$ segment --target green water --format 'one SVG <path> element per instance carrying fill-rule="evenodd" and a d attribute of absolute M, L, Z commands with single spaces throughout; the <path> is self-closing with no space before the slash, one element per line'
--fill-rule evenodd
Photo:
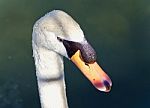
<path fill-rule="evenodd" d="M 70 108 L 150 108 L 150 34 L 150 0 L 67 0 L 5 0 L 1 0 L 0 3 L 0 70 L 0 108 L 40 108 L 35 72 L 34 62 L 32 56 L 31 41 L 32 27 L 35 21 L 48 12 L 54 9 L 60 9 L 64 10 L 72 16 L 81 26 L 87 38 L 95 49 L 97 53 L 99 63 L 112 79 L 113 83 L 112 91 L 109 93 L 105 93 L 97 91 L 72 63 L 69 60 L 65 59 L 65 71 L 67 87 L 67 97 Z"/>

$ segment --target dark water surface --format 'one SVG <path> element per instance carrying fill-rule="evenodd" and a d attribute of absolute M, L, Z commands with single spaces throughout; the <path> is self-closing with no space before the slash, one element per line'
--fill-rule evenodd
<path fill-rule="evenodd" d="M 5 0 L 1 0 L 0 3 L 0 74 L 0 108 L 40 108 L 35 72 L 34 62 L 32 56 L 31 41 L 32 27 L 35 21 L 46 13 L 54 9 L 62 9 L 71 14 L 74 18 L 81 26 L 87 38 L 96 50 L 99 63 L 112 79 L 113 83 L 112 91 L 109 93 L 105 93 L 97 91 L 72 63 L 68 60 L 65 59 L 65 71 L 67 87 L 67 95 L 70 108 L 150 108 L 150 0 L 67 0 Z"/>

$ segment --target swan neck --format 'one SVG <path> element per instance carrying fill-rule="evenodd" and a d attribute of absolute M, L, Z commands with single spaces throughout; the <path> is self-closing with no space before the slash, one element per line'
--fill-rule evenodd
<path fill-rule="evenodd" d="M 46 49 L 41 48 L 37 48 L 37 47 L 33 45 L 34 49 L 33 50 L 33 56 L 35 60 L 36 72 L 37 79 L 38 83 L 39 93 L 41 103 L 41 107 L 44 108 L 68 108 L 66 96 L 65 86 L 64 75 L 63 57 L 56 53 L 52 51 L 50 51 Z"/>

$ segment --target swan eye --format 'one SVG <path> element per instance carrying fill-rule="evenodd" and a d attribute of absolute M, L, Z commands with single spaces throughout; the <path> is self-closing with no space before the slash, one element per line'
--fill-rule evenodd
<path fill-rule="evenodd" d="M 61 42 L 64 42 L 62 41 L 64 40 L 59 37 L 57 37 L 57 40 Z"/>

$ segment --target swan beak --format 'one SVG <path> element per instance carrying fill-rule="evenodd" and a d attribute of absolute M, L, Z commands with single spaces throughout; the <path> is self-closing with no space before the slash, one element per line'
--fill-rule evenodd
<path fill-rule="evenodd" d="M 97 63 L 98 62 L 90 63 L 85 63 L 82 59 L 80 54 L 80 50 L 78 50 L 71 58 L 71 60 L 81 71 L 90 81 L 94 86 L 96 88 L 101 91 L 108 92 L 111 90 L 112 83 L 110 78 L 108 76 Z"/>

